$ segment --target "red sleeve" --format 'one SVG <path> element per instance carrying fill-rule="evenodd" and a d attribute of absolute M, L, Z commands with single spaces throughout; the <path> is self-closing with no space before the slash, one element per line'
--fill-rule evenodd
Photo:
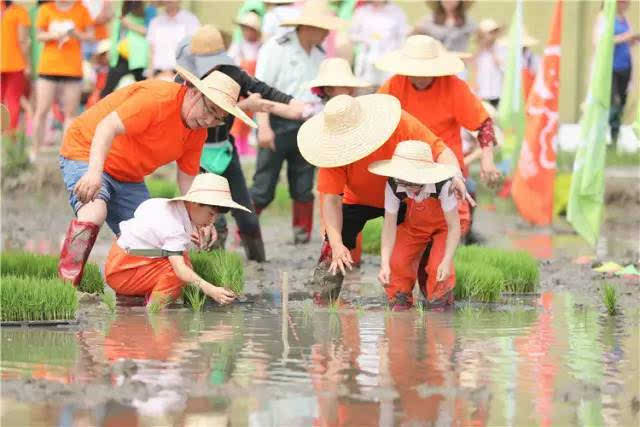
<path fill-rule="evenodd" d="M 160 115 L 160 103 L 148 88 L 139 88 L 132 93 L 130 97 L 116 108 L 115 111 L 117 113 L 125 128 L 125 132 L 130 135 L 144 132 L 154 121 Z"/>
<path fill-rule="evenodd" d="M 200 162 L 203 146 L 207 136 L 207 129 L 201 129 L 194 133 L 185 144 L 185 150 L 182 156 L 177 160 L 177 164 L 180 170 L 186 174 L 193 176 L 198 175 L 200 168 Z"/>
<path fill-rule="evenodd" d="M 38 8 L 36 19 L 36 28 L 40 30 L 47 31 L 49 24 L 50 18 L 47 5 L 46 4 Z"/>
<path fill-rule="evenodd" d="M 458 123 L 467 129 L 473 131 L 478 130 L 482 124 L 489 116 L 484 108 L 480 99 L 472 93 L 466 82 L 453 76 L 451 96 L 453 101 L 453 111 Z"/>
<path fill-rule="evenodd" d="M 339 195 L 343 193 L 347 180 L 347 175 L 346 166 L 341 167 L 329 168 L 319 168 L 317 188 L 318 192 L 330 194 Z"/>

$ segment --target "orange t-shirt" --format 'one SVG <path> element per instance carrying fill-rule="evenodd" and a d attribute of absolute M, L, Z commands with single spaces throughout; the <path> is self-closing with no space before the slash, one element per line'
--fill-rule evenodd
<path fill-rule="evenodd" d="M 39 74 L 75 77 L 83 77 L 81 42 L 75 37 L 69 37 L 61 46 L 56 40 L 45 42 L 38 69 Z M 61 27 L 65 28 L 71 22 L 76 30 L 84 32 L 92 25 L 92 20 L 87 9 L 77 0 L 69 10 L 63 12 L 57 8 L 55 2 L 46 3 L 39 7 L 36 22 L 37 30 L 51 31 Z"/>
<path fill-rule="evenodd" d="M 395 75 L 384 83 L 377 92 L 393 95 L 400 100 L 402 108 L 417 118 L 434 133 L 443 140 L 456 156 L 465 175 L 463 150 L 460 131 L 462 126 L 470 130 L 477 130 L 489 116 L 481 102 L 471 91 L 467 84 L 456 76 L 450 76 L 436 77 L 431 86 L 424 90 L 416 90 L 407 76 Z"/>
<path fill-rule="evenodd" d="M 94 37 L 96 41 L 100 41 L 108 38 L 109 37 L 109 33 L 108 28 L 106 23 L 101 23 L 103 24 L 94 24 Z"/>
<path fill-rule="evenodd" d="M 114 92 L 101 100 L 74 120 L 66 132 L 60 153 L 65 158 L 82 161 L 88 161 L 92 141 L 96 127 L 108 114 L 115 111 L 124 125 L 126 132 L 114 138 L 104 165 L 104 170 L 116 179 L 125 182 L 142 182 L 144 178 L 159 167 L 176 160 L 180 170 L 192 176 L 199 172 L 200 156 L 207 134 L 207 129 L 189 129 L 182 123 L 181 108 L 187 87 L 176 83 L 159 80 L 146 80 L 128 86 Z"/>
<path fill-rule="evenodd" d="M 20 47 L 19 41 L 18 32 L 20 26 L 26 27 L 27 32 L 30 25 L 30 18 L 27 10 L 21 6 L 14 4 L 5 8 L 4 2 L 2 2 L 1 32 L 0 47 L 0 72 L 12 72 L 23 71 L 26 66 L 26 60 Z"/>
<path fill-rule="evenodd" d="M 368 171 L 368 166 L 373 162 L 391 159 L 398 143 L 407 140 L 415 140 L 424 141 L 430 145 L 435 160 L 446 147 L 442 140 L 435 135 L 418 120 L 406 111 L 402 111 L 401 119 L 393 134 L 381 147 L 366 157 L 346 166 L 319 169 L 317 190 L 322 193 L 333 194 L 343 194 L 343 204 L 355 204 L 384 208 L 384 191 L 387 177 L 373 174 Z"/>

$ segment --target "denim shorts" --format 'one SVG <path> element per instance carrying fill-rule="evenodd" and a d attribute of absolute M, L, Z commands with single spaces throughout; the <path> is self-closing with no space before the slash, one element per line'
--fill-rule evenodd
<path fill-rule="evenodd" d="M 104 171 L 102 177 L 102 185 L 96 197 L 105 201 L 107 205 L 107 213 L 106 222 L 115 234 L 119 236 L 120 230 L 119 225 L 121 221 L 124 221 L 132 218 L 136 209 L 141 203 L 150 198 L 148 190 L 144 182 L 135 183 L 119 181 Z M 59 156 L 59 163 L 64 183 L 69 193 L 69 201 L 71 206 L 76 214 L 83 204 L 72 191 L 79 179 L 88 171 L 88 162 L 72 160 Z"/>

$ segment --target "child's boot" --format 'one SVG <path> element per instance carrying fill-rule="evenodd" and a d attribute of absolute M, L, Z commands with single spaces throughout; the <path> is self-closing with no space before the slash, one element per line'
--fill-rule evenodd
<path fill-rule="evenodd" d="M 76 288 L 81 283 L 82 277 L 85 264 L 97 238 L 100 228 L 99 226 L 93 223 L 80 221 L 73 219 L 69 225 L 61 251 L 58 269 L 59 276 L 66 281 L 70 281 Z"/>
<path fill-rule="evenodd" d="M 294 244 L 304 244 L 310 242 L 312 228 L 313 216 L 313 200 L 308 202 L 302 202 L 294 200 L 292 208 L 293 212 L 292 218 L 294 235 Z"/>

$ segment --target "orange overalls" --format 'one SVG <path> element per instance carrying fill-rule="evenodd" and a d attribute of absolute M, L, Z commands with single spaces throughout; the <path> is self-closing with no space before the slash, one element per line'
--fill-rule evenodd
<path fill-rule="evenodd" d="M 167 257 L 147 257 L 130 255 L 114 241 L 107 258 L 105 269 L 105 276 L 107 284 L 119 295 L 138 296 L 146 296 L 148 301 L 153 293 L 163 296 L 168 296 L 174 299 L 178 297 L 184 284 L 177 276 Z M 187 265 L 191 266 L 188 254 L 185 250 L 183 256 Z"/>
<path fill-rule="evenodd" d="M 406 293 L 408 302 L 412 304 L 412 291 L 417 278 L 420 261 L 426 247 L 431 243 L 428 259 L 425 269 L 427 278 L 426 285 L 421 280 L 420 288 L 426 299 L 431 303 L 446 296 L 448 303 L 453 303 L 453 289 L 455 285 L 455 270 L 452 261 L 450 277 L 443 282 L 436 282 L 437 269 L 445 254 L 448 226 L 436 192 L 419 203 L 408 197 L 404 199 L 407 205 L 407 212 L 403 223 L 398 226 L 395 243 L 390 261 L 390 283 L 385 289 L 387 296 L 390 301 L 394 300 L 398 292 Z M 468 221 L 461 223 L 461 236 L 464 227 L 468 227 Z"/>

